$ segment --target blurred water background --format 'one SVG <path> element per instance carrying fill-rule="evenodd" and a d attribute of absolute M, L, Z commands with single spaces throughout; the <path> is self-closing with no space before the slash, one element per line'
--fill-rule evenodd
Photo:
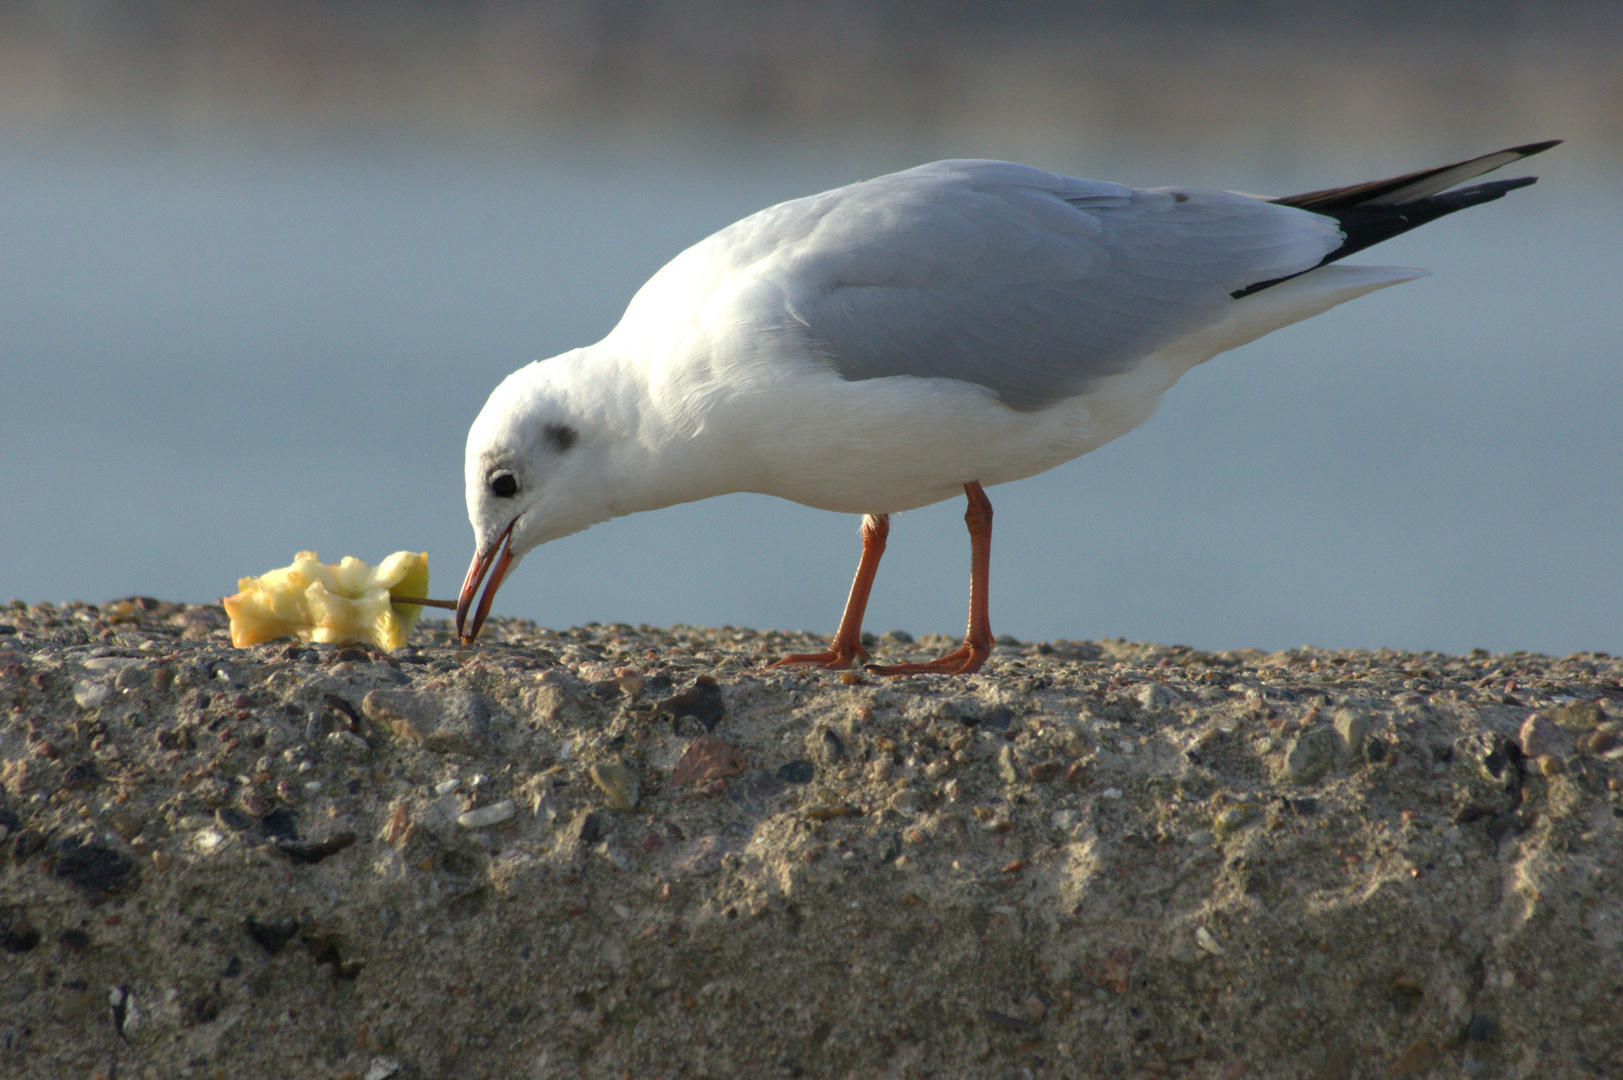
<path fill-rule="evenodd" d="M 1354 261 L 1430 267 L 1435 276 L 1360 300 L 1193 371 L 1140 431 L 1042 477 L 994 489 L 993 630 L 1026 639 L 1122 637 L 1211 648 L 1317 646 L 1567 651 L 1623 649 L 1623 369 L 1619 345 L 1623 180 L 1623 7 L 1614 3 L 1224 3 L 979 5 L 941 2 L 348 2 L 323 3 L 11 3 L 0 9 L 0 598 L 102 601 L 131 594 L 213 600 L 303 549 L 375 560 L 400 548 L 429 551 L 437 595 L 453 597 L 471 552 L 460 481 L 465 429 L 498 379 L 525 362 L 599 339 L 646 276 L 684 246 L 764 205 L 944 156 L 999 156 L 1087 177 L 1284 193 L 1374 178 L 1541 138 L 1570 140 L 1517 171 L 1541 175 L 1538 186 L 1384 244 Z M 858 522 L 763 497 L 736 496 L 615 521 L 535 551 L 501 594 L 495 610 L 559 627 L 592 621 L 833 630 L 856 561 Z M 899 516 L 869 612 L 869 630 L 961 631 L 967 588 L 967 543 L 957 502 Z"/>

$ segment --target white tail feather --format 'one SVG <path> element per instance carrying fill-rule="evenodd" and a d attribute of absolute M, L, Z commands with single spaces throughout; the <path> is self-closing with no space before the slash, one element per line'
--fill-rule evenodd
<path fill-rule="evenodd" d="M 1428 271 L 1415 268 L 1370 267 L 1329 264 L 1237 300 L 1223 320 L 1166 348 L 1162 356 L 1186 361 L 1184 370 L 1281 328 L 1319 314 L 1335 306 L 1373 291 L 1428 275 Z"/>

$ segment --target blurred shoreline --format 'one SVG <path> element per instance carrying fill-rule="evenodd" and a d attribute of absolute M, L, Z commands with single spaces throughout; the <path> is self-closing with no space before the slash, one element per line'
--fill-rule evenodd
<path fill-rule="evenodd" d="M 771 4 L 597 3 L 20 4 L 0 10 L 0 130 L 27 132 L 134 122 L 174 132 L 290 127 L 315 134 L 369 130 L 420 137 L 529 138 L 562 129 L 640 134 L 688 127 L 858 138 L 905 130 L 1019 136 L 1061 130 L 1092 146 L 1129 145 L 1150 135 L 1173 155 L 1287 155 L 1332 141 L 1476 149 L 1503 138 L 1565 137 L 1577 154 L 1616 156 L 1623 139 L 1623 5 L 1493 2 L 1428 4 L 1416 12 L 1373 3 L 1271 5 L 1195 4 L 1069 6 L 803 2 Z"/>

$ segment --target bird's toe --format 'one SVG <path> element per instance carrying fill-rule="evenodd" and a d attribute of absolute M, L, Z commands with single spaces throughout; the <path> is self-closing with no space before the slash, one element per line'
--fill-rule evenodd
<path fill-rule="evenodd" d="M 819 653 L 795 654 L 783 657 L 767 665 L 770 668 L 786 666 L 801 666 L 818 668 L 826 670 L 845 670 L 850 668 L 856 658 L 854 653 L 846 652 L 830 649 Z"/>

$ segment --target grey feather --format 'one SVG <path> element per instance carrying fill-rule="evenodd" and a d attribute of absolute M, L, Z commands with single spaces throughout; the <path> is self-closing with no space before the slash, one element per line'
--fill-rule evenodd
<path fill-rule="evenodd" d="M 985 387 L 1011 408 L 1028 412 L 1086 392 L 1102 378 L 1129 370 L 1142 357 L 1221 318 L 1237 290 L 1308 269 L 1337 247 L 1342 236 L 1332 219 L 1247 196 L 1190 189 L 1137 190 L 999 162 L 949 161 L 920 167 L 775 208 L 767 213 L 810 216 L 796 230 L 806 241 L 778 265 L 788 313 L 813 350 L 844 378 L 854 381 L 895 376 L 958 379 Z"/>

